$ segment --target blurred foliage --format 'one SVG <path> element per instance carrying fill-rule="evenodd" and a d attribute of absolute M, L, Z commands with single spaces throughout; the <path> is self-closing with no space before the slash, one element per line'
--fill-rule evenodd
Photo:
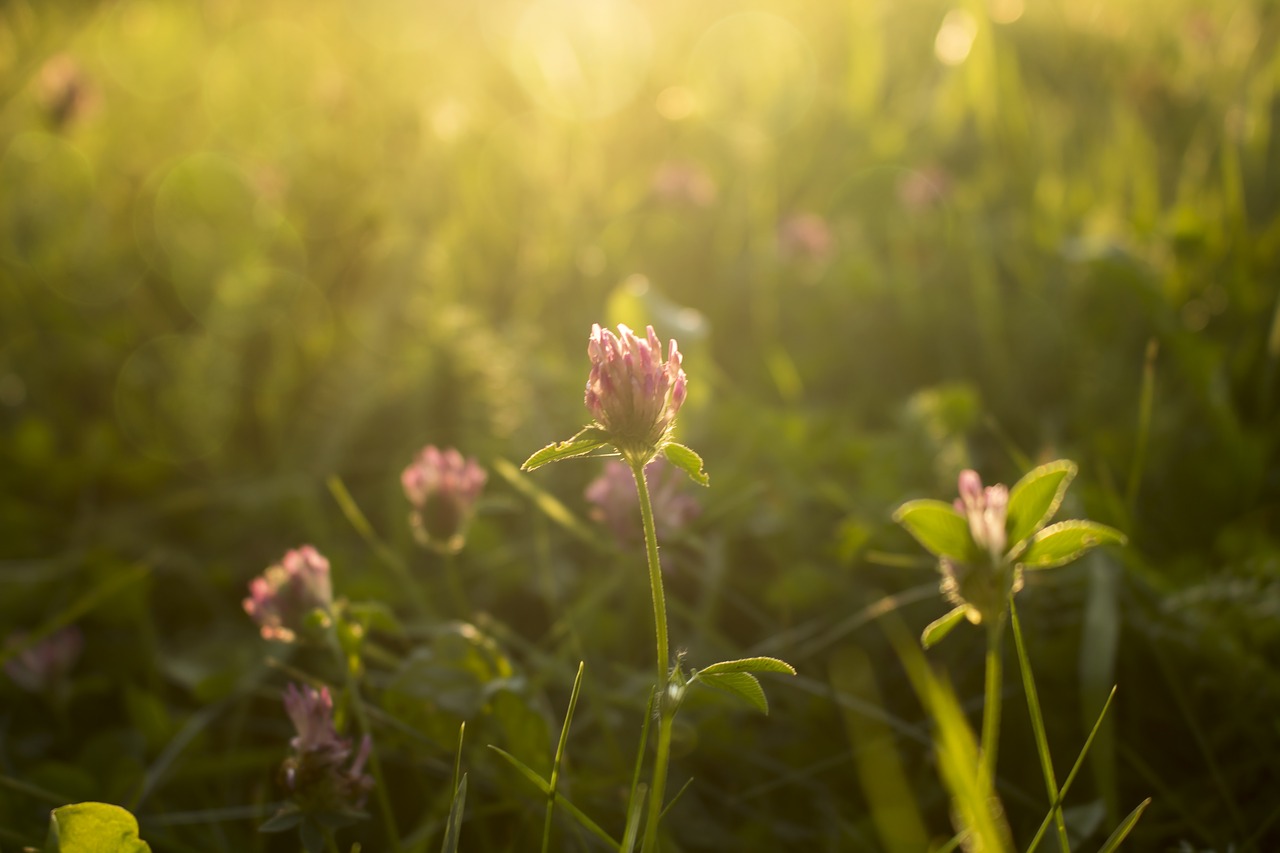
<path fill-rule="evenodd" d="M 290 736 L 278 693 L 291 668 L 324 674 L 324 666 L 260 642 L 240 607 L 247 581 L 291 546 L 310 541 L 331 559 L 338 594 L 387 604 L 406 627 L 370 629 L 387 656 L 368 670 L 395 813 L 422 850 L 438 845 L 449 810 L 457 724 L 467 719 L 465 850 L 528 850 L 540 829 L 540 796 L 484 748 L 491 742 L 542 771 L 580 659 L 587 665 L 560 791 L 619 836 L 649 668 L 649 602 L 640 554 L 618 553 L 587 521 L 582 491 L 600 463 L 584 461 L 537 472 L 533 491 L 494 476 L 459 566 L 478 628 L 454 629 L 443 566 L 413 549 L 397 475 L 423 444 L 455 445 L 493 470 L 579 428 L 590 323 L 652 323 L 681 342 L 692 389 L 678 438 L 702 452 L 713 480 L 700 521 L 665 546 L 673 636 L 695 666 L 743 654 L 778 654 L 802 675 L 771 687 L 767 720 L 707 692 L 691 699 L 676 728 L 672 790 L 695 778 L 666 821 L 678 850 L 877 849 L 894 820 L 860 774 L 878 761 L 918 803 L 907 834 L 951 835 L 926 717 L 876 619 L 893 609 L 917 631 L 943 612 L 934 573 L 888 516 L 907 497 L 950 497 L 960 467 L 1009 483 L 1036 462 L 1068 455 L 1082 469 L 1069 510 L 1124 529 L 1131 547 L 1031 581 L 1019 602 L 1055 759 L 1068 768 L 1113 682 L 1121 691 L 1067 812 L 1072 833 L 1095 849 L 1135 802 L 1155 798 L 1129 843 L 1136 849 L 1275 850 L 1280 637 L 1280 15 L 1272 0 L 868 2 L 513 0 L 301 4 L 290 0 L 12 0 L 0 6 L 0 626 L 42 635 L 74 621 L 85 633 L 84 655 L 59 690 L 35 696 L 0 678 L 0 844 L 40 844 L 52 805 L 101 799 L 130 807 L 156 850 L 291 849 L 254 829 L 282 796 L 273 778 Z M 1025 844 L 1047 810 L 1026 716 L 1009 696 L 998 786 L 1014 838 Z M 981 703 L 981 638 L 963 631 L 929 655 L 945 667 L 966 711 Z M 371 548 L 324 487 L 337 474 L 385 544 Z M 412 608 L 394 560 L 407 561 L 427 608 Z M 384 850 L 377 820 L 343 834 Z M 589 837 L 562 821 L 563 849 L 594 849 Z"/>

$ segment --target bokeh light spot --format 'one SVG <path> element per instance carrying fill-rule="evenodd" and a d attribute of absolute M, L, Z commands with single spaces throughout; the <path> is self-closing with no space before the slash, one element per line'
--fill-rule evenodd
<path fill-rule="evenodd" d="M 279 212 L 259 194 L 237 167 L 223 156 L 200 152 L 177 163 L 160 183 L 155 200 L 155 233 L 167 263 L 169 275 L 184 305 L 208 327 L 226 328 L 227 316 L 239 314 L 249 321 L 263 304 L 281 301 L 269 291 L 282 286 L 288 295 L 296 285 L 289 277 L 276 274 L 272 270 L 299 270 L 305 265 L 301 241 Z"/>
<path fill-rule="evenodd" d="M 154 100 L 170 98 L 193 90 L 199 83 L 200 64 L 191 60 L 203 55 L 210 41 L 203 18 L 201 5 L 191 0 L 126 0 L 117 5 L 106 17 L 98 33 L 99 55 L 112 76 L 122 87 L 137 97 Z"/>
<path fill-rule="evenodd" d="M 952 9 L 944 18 L 935 39 L 935 55 L 944 64 L 952 66 L 960 65 L 967 59 L 978 31 L 977 22 L 969 12 L 961 9 Z"/>
<path fill-rule="evenodd" d="M 653 49 L 649 23 L 639 9 L 624 0 L 540 0 L 526 9 L 510 43 L 510 63 L 519 82 L 541 107 L 560 116 L 578 119 L 600 118 L 614 112 L 631 102 L 647 74 Z"/>
<path fill-rule="evenodd" d="M 817 80 L 817 65 L 812 49 L 803 34 L 785 18 L 763 12 L 748 12 L 733 15 L 716 23 L 703 34 L 693 51 L 688 70 L 688 85 L 707 120 L 731 133 L 739 133 L 743 124 L 757 131 L 775 134 L 783 132 L 794 126 L 808 109 L 814 97 Z"/>
<path fill-rule="evenodd" d="M 205 457 L 217 451 L 226 441 L 232 428 L 239 403 L 238 359 L 213 336 L 180 334 L 158 337 L 144 344 L 132 353 L 121 368 L 115 387 L 115 404 L 117 419 L 124 435 L 146 455 L 169 462 L 188 462 Z"/>

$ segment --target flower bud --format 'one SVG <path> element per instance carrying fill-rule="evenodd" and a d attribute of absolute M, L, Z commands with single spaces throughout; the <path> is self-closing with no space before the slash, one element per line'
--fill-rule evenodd
<path fill-rule="evenodd" d="M 328 612 L 333 604 L 328 560 L 308 544 L 287 552 L 279 564 L 271 566 L 261 576 L 250 582 L 250 596 L 243 601 L 244 610 L 259 624 L 263 638 L 291 643 L 303 629 L 307 616 L 317 609 Z"/>
<path fill-rule="evenodd" d="M 669 342 L 668 357 L 663 361 L 661 342 L 651 325 L 645 339 L 638 338 L 626 325 L 619 325 L 619 335 L 594 324 L 587 351 L 592 363 L 583 402 L 597 423 L 609 434 L 610 440 L 622 455 L 630 461 L 649 462 L 668 439 L 678 411 L 687 396 L 686 378 L 681 366 L 682 358 L 674 339 Z"/>
<path fill-rule="evenodd" d="M 974 542 L 997 562 L 1002 558 L 1007 544 L 1006 523 L 1009 492 L 1004 484 L 983 488 L 979 475 L 974 470 L 965 470 L 959 475 L 958 488 L 960 496 L 955 502 L 956 510 L 967 518 Z"/>
<path fill-rule="evenodd" d="M 487 479 L 487 474 L 474 459 L 464 459 L 457 449 L 450 448 L 443 451 L 429 444 L 402 473 L 401 480 L 405 495 L 413 507 L 410 519 L 415 536 L 423 545 L 444 553 L 457 553 L 464 544 L 466 531 L 474 515 L 476 505 Z"/>
<path fill-rule="evenodd" d="M 332 700 L 326 686 L 319 690 L 290 684 L 284 690 L 284 704 L 298 734 L 290 742 L 294 752 L 281 767 L 281 779 L 290 796 L 304 812 L 347 813 L 362 808 L 364 801 L 375 782 L 362 771 L 372 748 L 368 735 L 362 739 L 360 748 L 353 758 L 350 740 L 339 737 L 333 722 Z"/>

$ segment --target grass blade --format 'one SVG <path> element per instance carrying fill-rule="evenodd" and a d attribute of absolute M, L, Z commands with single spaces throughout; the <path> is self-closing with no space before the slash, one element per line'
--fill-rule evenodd
<path fill-rule="evenodd" d="M 1147 798 L 1134 809 L 1115 830 L 1098 853 L 1111 853 L 1119 847 L 1132 830 L 1144 811 L 1151 803 L 1151 798 Z"/>
<path fill-rule="evenodd" d="M 618 841 L 613 838 L 578 808 L 558 792 L 554 795 L 558 805 L 577 820 L 586 830 L 607 844 L 611 850 L 618 850 L 620 846 Z M 489 743 L 488 747 L 506 760 L 541 792 L 547 795 L 551 794 L 550 785 L 529 767 L 509 753 Z"/>
<path fill-rule="evenodd" d="M 1009 602 L 1011 626 L 1020 670 L 1036 745 L 1044 775 L 1051 815 L 1057 826 L 1059 840 L 1063 853 L 1070 853 L 1070 847 L 1061 807 L 1058 789 L 1033 673 L 1024 644 L 1013 596 L 1009 596 Z"/>
<path fill-rule="evenodd" d="M 1060 807 L 1085 760 L 1095 739 L 1102 727 L 1105 718 L 1114 698 L 1116 691 L 1113 687 L 1104 704 L 1073 766 L 1058 793 L 1058 801 L 1053 805 Z M 1028 848 L 1026 853 L 1033 853 L 1047 829 L 1053 817 L 1052 810 L 1045 818 Z"/>
<path fill-rule="evenodd" d="M 543 853 L 549 851 L 553 817 L 561 767 L 566 749 L 569 730 L 579 696 L 585 666 L 585 662 L 580 661 L 562 728 L 552 767 L 544 825 L 542 848 Z"/>

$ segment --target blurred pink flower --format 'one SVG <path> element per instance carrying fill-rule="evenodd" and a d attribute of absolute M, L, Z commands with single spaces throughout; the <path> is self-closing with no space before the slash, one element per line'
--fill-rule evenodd
<path fill-rule="evenodd" d="M 289 684 L 285 688 L 283 701 L 287 712 L 298 734 L 290 742 L 291 747 L 299 753 L 350 750 L 338 736 L 334 726 L 332 714 L 332 700 L 327 687 L 317 689 Z"/>
<path fill-rule="evenodd" d="M 999 562 L 1003 556 L 1007 541 L 1005 529 L 1009 494 L 1007 486 L 1000 484 L 984 488 L 979 475 L 974 470 L 965 470 L 959 475 L 958 486 L 960 497 L 954 501 L 955 509 L 967 518 L 974 542 L 981 548 L 991 554 L 994 561 Z"/>
<path fill-rule="evenodd" d="M 458 450 L 451 448 L 442 451 L 429 444 L 402 473 L 401 480 L 405 495 L 414 508 L 410 518 L 414 533 L 422 544 L 444 553 L 457 553 L 464 544 L 466 531 L 474 515 L 476 505 L 487 479 L 487 474 L 474 459 L 464 459 Z"/>
<path fill-rule="evenodd" d="M 61 128 L 85 116 L 96 107 L 98 99 L 97 93 L 90 80 L 78 62 L 66 53 L 60 53 L 52 56 L 42 65 L 35 79 L 35 95 L 49 121 L 55 128 Z"/>
<path fill-rule="evenodd" d="M 373 745 L 366 734 L 353 759 L 350 741 L 339 736 L 334 725 L 332 700 L 327 687 L 317 689 L 289 684 L 284 691 L 284 704 L 298 734 L 289 742 L 295 753 L 285 762 L 281 773 L 285 788 L 302 810 L 334 813 L 360 809 L 374 782 L 363 770 Z"/>
<path fill-rule="evenodd" d="M 661 342 L 652 326 L 647 327 L 646 339 L 637 338 L 626 325 L 619 325 L 618 336 L 594 323 L 589 341 L 588 352 L 592 365 L 585 391 L 584 403 L 597 423 L 608 432 L 610 440 L 622 455 L 629 460 L 649 461 L 667 439 L 674 425 L 675 417 L 687 394 L 686 376 L 681 368 L 682 357 L 673 338 L 669 343 L 668 357 L 663 361 Z"/>
<path fill-rule="evenodd" d="M 897 186 L 898 199 L 903 208 L 912 213 L 921 213 L 942 203 L 950 191 L 951 182 L 948 174 L 938 167 L 928 167 L 921 171 L 913 170 L 902 177 Z"/>
<path fill-rule="evenodd" d="M 4 668 L 7 675 L 22 689 L 34 693 L 43 693 L 58 683 L 70 670 L 80 656 L 83 646 L 83 635 L 76 626 L 70 626 L 54 632 L 24 649 L 5 663 Z M 22 647 L 29 636 L 19 632 L 10 635 L 6 643 L 9 648 Z"/>
<path fill-rule="evenodd" d="M 264 574 L 250 582 L 250 596 L 243 601 L 244 610 L 259 624 L 263 638 L 291 642 L 303 628 L 307 616 L 318 608 L 328 612 L 332 605 L 332 593 L 328 560 L 311 546 L 305 545 L 298 549 L 288 551 L 279 564 L 270 566 Z"/>
<path fill-rule="evenodd" d="M 594 520 L 606 526 L 621 544 L 630 545 L 641 541 L 643 537 L 636 486 L 629 465 L 616 459 L 606 462 L 601 475 L 590 483 L 583 494 L 592 507 L 589 513 Z M 657 535 L 662 540 L 677 532 L 701 514 L 701 506 L 694 497 L 684 490 L 689 481 L 683 472 L 659 456 L 645 466 Z"/>
<path fill-rule="evenodd" d="M 665 203 L 698 207 L 707 207 L 713 204 L 717 197 L 717 188 L 715 182 L 707 172 L 699 166 L 691 162 L 679 160 L 668 160 L 660 164 L 652 178 L 652 191 L 655 197 Z"/>
<path fill-rule="evenodd" d="M 779 227 L 778 237 L 780 253 L 785 257 L 808 260 L 824 260 L 830 257 L 834 250 L 834 239 L 828 223 L 822 216 L 814 213 L 798 213 L 790 216 L 783 220 Z"/>

